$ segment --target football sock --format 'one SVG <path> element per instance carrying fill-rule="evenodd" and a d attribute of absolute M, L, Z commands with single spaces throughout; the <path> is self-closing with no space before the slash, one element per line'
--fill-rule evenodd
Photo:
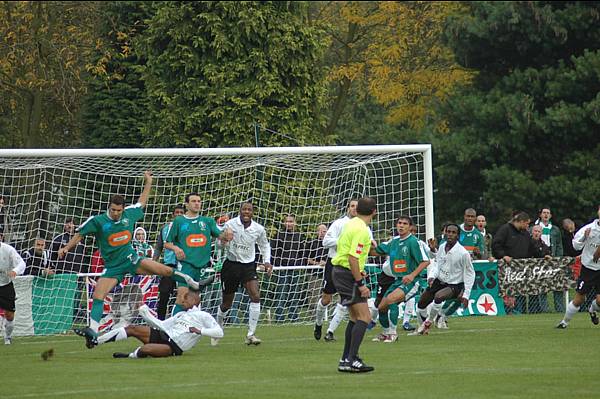
<path fill-rule="evenodd" d="M 122 340 L 127 339 L 127 335 L 126 331 L 124 327 L 123 327 L 111 331 L 105 334 L 104 334 L 98 338 L 98 342 L 99 344 L 103 344 L 109 342 L 119 341 Z"/>
<path fill-rule="evenodd" d="M 320 298 L 317 303 L 316 310 L 316 325 L 322 326 L 324 318 L 325 314 L 326 306 L 322 304 L 322 298 Z"/>
<path fill-rule="evenodd" d="M 344 360 L 348 359 L 348 355 L 352 338 L 352 332 L 355 325 L 355 322 L 351 321 L 349 321 L 347 327 L 345 331 L 345 337 L 343 353 L 342 358 Z"/>
<path fill-rule="evenodd" d="M 436 317 L 441 311 L 442 307 L 442 303 L 434 303 L 430 311 L 430 313 L 427 320 L 434 321 Z"/>
<path fill-rule="evenodd" d="M 571 300 L 567 306 L 563 320 L 568 323 L 579 310 L 580 308 L 579 306 L 575 306 Z"/>
<path fill-rule="evenodd" d="M 591 304 L 589 310 L 591 312 L 600 312 L 600 307 L 595 299 Z"/>
<path fill-rule="evenodd" d="M 251 336 L 254 335 L 260 315 L 260 303 L 255 303 L 253 302 L 249 304 L 249 327 L 248 331 L 247 336 Z"/>
<path fill-rule="evenodd" d="M 130 359 L 131 358 L 136 358 L 141 357 L 143 356 L 139 356 L 139 354 L 141 347 L 139 347 L 129 354 Z"/>
<path fill-rule="evenodd" d="M 4 330 L 5 328 L 4 335 L 5 333 L 5 338 L 11 338 L 14 327 L 14 320 L 10 321 L 5 319 Z"/>
<path fill-rule="evenodd" d="M 393 331 L 395 334 L 397 323 L 398 325 L 399 313 L 399 304 L 396 303 L 389 306 L 389 312 L 388 316 L 389 316 L 390 327 L 393 327 Z"/>
<path fill-rule="evenodd" d="M 90 314 L 90 328 L 96 333 L 98 333 L 99 329 L 100 322 L 102 318 L 103 311 L 104 305 L 104 301 L 99 299 L 93 299 L 92 308 Z"/>
<path fill-rule="evenodd" d="M 413 296 L 412 298 L 408 300 L 405 304 L 404 309 L 403 320 L 403 324 L 409 323 L 412 314 L 414 310 L 415 303 L 415 299 Z"/>
<path fill-rule="evenodd" d="M 390 324 L 389 321 L 388 310 L 382 311 L 379 312 L 379 321 L 382 327 L 386 330 L 388 329 Z"/>
<path fill-rule="evenodd" d="M 427 319 L 427 308 L 423 309 L 417 306 L 417 313 L 421 322 L 421 323 Z"/>
<path fill-rule="evenodd" d="M 367 329 L 367 323 L 361 320 L 357 320 L 352 330 L 350 348 L 348 354 L 348 359 L 351 361 L 355 360 L 366 331 Z"/>
<path fill-rule="evenodd" d="M 222 327 L 224 324 L 224 322 L 228 314 L 230 309 L 225 310 L 227 311 L 222 311 L 221 306 L 218 306 L 217 315 L 217 320 L 218 324 Z"/>
<path fill-rule="evenodd" d="M 328 327 L 327 331 L 333 333 L 337 329 L 339 325 L 343 320 L 348 311 L 346 307 L 338 303 L 336 306 L 333 317 Z"/>

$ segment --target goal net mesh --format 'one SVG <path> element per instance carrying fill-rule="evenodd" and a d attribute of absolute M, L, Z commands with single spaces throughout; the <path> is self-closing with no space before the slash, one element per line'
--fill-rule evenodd
<path fill-rule="evenodd" d="M 61 157 L 0 157 L 0 176 L 4 205 L 1 210 L 3 239 L 22 253 L 33 247 L 36 236 L 45 239 L 46 255 L 35 254 L 29 260 L 28 274 L 36 276 L 19 278 L 17 313 L 17 334 L 56 334 L 87 323 L 95 280 L 92 255 L 96 248 L 93 238 L 87 237 L 79 251 L 63 262 L 56 261 L 56 250 L 61 246 L 52 240 L 64 232 L 64 222 L 71 217 L 77 227 L 90 216 L 105 212 L 111 195 L 122 194 L 128 204 L 136 202 L 142 190 L 144 170 L 151 170 L 154 176 L 152 193 L 145 210 L 145 217 L 137 224 L 148 232 L 148 244 L 154 246 L 160 230 L 170 219 L 174 206 L 183 203 L 185 194 L 198 191 L 202 199 L 202 215 L 217 218 L 224 215 L 236 218 L 241 202 L 251 201 L 255 206 L 254 219 L 265 227 L 272 246 L 274 271 L 271 277 L 259 272 L 262 304 L 261 323 L 313 323 L 316 303 L 320 295 L 323 272 L 317 264 L 327 252 L 319 249 L 318 225 L 326 225 L 343 216 L 349 199 L 364 196 L 375 197 L 379 211 L 371 226 L 376 241 L 387 240 L 393 233 L 395 218 L 402 213 L 412 216 L 422 239 L 425 232 L 424 158 L 422 152 L 328 153 L 245 155 L 241 148 L 237 155 L 93 156 L 71 156 L 67 149 Z M 110 328 L 118 323 L 139 322 L 132 304 L 142 299 L 153 309 L 157 303 L 159 277 L 131 276 L 119 284 L 106 300 L 103 328 Z M 248 297 L 240 289 L 227 323 L 234 324 L 247 322 Z M 218 281 L 204 290 L 202 299 L 204 309 L 215 315 L 221 296 Z M 286 215 L 295 215 L 295 233 L 286 235 L 292 242 L 274 240 L 286 227 Z M 47 265 L 57 274 L 45 276 L 40 265 Z M 382 263 L 385 259 L 373 258 L 370 263 Z"/>

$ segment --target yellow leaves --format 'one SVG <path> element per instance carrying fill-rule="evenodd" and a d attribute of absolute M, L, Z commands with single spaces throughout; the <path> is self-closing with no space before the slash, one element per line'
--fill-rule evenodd
<path fill-rule="evenodd" d="M 377 2 L 334 2 L 329 11 L 332 15 L 337 12 L 337 19 L 329 15 L 325 20 L 331 24 L 330 30 L 333 37 L 343 44 L 338 53 L 343 56 L 330 68 L 329 79 L 333 81 L 345 79 L 362 83 L 379 103 L 389 108 L 388 122 L 399 123 L 418 128 L 433 116 L 433 103 L 444 100 L 458 85 L 467 84 L 472 78 L 472 73 L 460 68 L 456 63 L 450 50 L 443 45 L 442 37 L 445 19 L 453 13 L 460 12 L 464 6 L 457 2 L 401 2 L 381 1 Z M 438 124 L 443 131 L 444 122 Z"/>

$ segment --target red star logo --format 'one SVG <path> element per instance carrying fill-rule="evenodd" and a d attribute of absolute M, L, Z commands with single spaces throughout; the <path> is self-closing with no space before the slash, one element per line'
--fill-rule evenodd
<path fill-rule="evenodd" d="M 487 301 L 487 297 L 484 298 L 485 302 L 478 305 L 482 307 L 483 307 L 484 311 L 487 315 L 488 312 L 495 312 L 494 307 L 493 309 L 494 304 L 493 302 L 489 302 Z"/>

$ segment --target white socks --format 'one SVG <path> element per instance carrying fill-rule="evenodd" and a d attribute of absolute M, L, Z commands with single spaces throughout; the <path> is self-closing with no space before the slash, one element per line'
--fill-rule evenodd
<path fill-rule="evenodd" d="M 347 308 L 344 306 L 338 303 L 334 312 L 333 318 L 329 324 L 327 331 L 328 332 L 334 333 L 348 312 Z"/>
<path fill-rule="evenodd" d="M 224 312 L 222 311 L 220 306 L 218 306 L 217 317 L 217 321 L 220 326 L 223 327 L 225 318 L 226 318 L 228 314 L 230 309 Z"/>
<path fill-rule="evenodd" d="M 100 332 L 99 331 L 100 324 L 99 322 L 94 320 L 91 317 L 90 320 L 90 328 L 96 333 Z"/>
<path fill-rule="evenodd" d="M 317 303 L 316 310 L 316 322 L 315 320 L 316 325 L 321 326 L 323 323 L 324 318 L 326 309 L 326 306 L 322 304 L 322 298 L 320 298 Z"/>
<path fill-rule="evenodd" d="M 129 354 L 129 358 L 138 358 L 138 353 L 141 348 L 142 347 L 138 347 L 138 348 Z"/>
<path fill-rule="evenodd" d="M 579 306 L 575 306 L 571 300 L 567 306 L 564 318 L 563 319 L 567 324 L 579 310 L 580 308 Z"/>
<path fill-rule="evenodd" d="M 428 318 L 429 321 L 435 321 L 436 316 L 441 313 L 442 307 L 442 303 L 436 304 L 438 303 L 433 302 L 433 306 L 431 307 L 430 312 Z"/>
<path fill-rule="evenodd" d="M 598 306 L 597 301 L 594 299 L 591 304 L 589 308 L 589 312 L 600 312 L 600 306 Z"/>
<path fill-rule="evenodd" d="M 120 328 L 118 328 L 107 333 L 102 335 L 103 336 L 98 337 L 98 342 L 99 344 L 103 344 L 107 342 L 119 341 L 122 340 L 127 339 L 127 335 L 126 331 L 124 327 Z"/>
<path fill-rule="evenodd" d="M 251 336 L 255 334 L 255 332 L 260 315 L 260 303 L 256 303 L 252 302 L 249 305 L 249 327 L 248 331 L 247 336 Z"/>
<path fill-rule="evenodd" d="M 403 323 L 404 324 L 410 322 L 411 314 L 413 314 L 414 313 L 415 299 L 416 298 L 412 297 L 404 304 Z"/>
<path fill-rule="evenodd" d="M 4 336 L 6 339 L 10 339 L 12 337 L 12 333 L 14 328 L 14 320 L 10 321 L 9 322 L 6 318 L 5 320 L 4 329 Z"/>

